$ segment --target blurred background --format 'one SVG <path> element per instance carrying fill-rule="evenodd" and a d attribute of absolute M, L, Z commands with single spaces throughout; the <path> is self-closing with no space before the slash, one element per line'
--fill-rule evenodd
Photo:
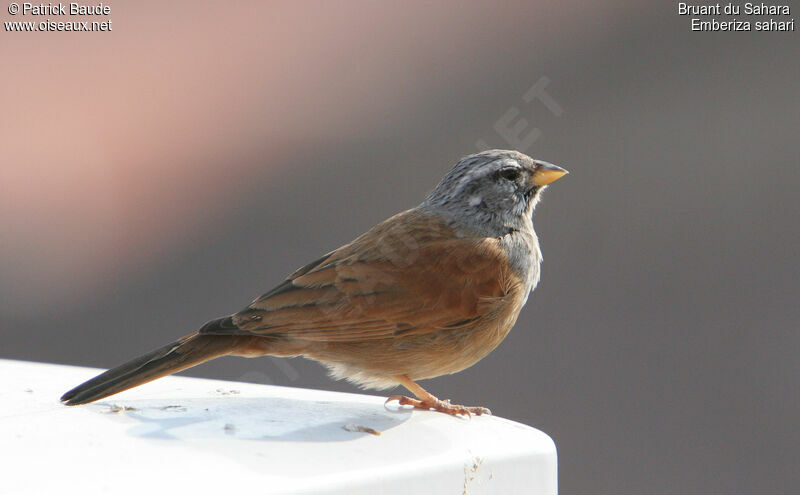
<path fill-rule="evenodd" d="M 514 148 L 571 170 L 545 193 L 534 220 L 544 251 L 543 279 L 507 340 L 493 354 L 463 373 L 423 382 L 436 395 L 491 407 L 496 414 L 532 425 L 550 434 L 558 445 L 561 493 L 626 494 L 651 493 L 790 493 L 800 484 L 799 376 L 800 176 L 800 46 L 796 32 L 693 32 L 673 2 L 567 0 L 508 3 L 389 3 L 111 2 L 111 33 L 0 33 L 0 294 L 0 357 L 108 368 L 198 328 L 206 320 L 236 311 L 301 265 L 346 242 L 388 216 L 418 204 L 454 162 L 482 147 Z M 347 383 L 330 381 L 318 364 L 303 360 L 224 358 L 190 370 L 188 375 L 355 392 Z M 45 20 L 10 16 L 3 7 L 2 20 Z"/>

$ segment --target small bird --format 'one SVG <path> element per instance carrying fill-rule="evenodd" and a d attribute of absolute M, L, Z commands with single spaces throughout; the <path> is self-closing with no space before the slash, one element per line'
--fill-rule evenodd
<path fill-rule="evenodd" d="M 461 371 L 488 355 L 507 336 L 540 276 L 541 253 L 531 218 L 544 187 L 566 174 L 566 170 L 515 151 L 489 150 L 461 158 L 420 205 L 391 217 L 350 242 L 292 273 L 278 286 L 259 297 L 238 313 L 207 322 L 197 331 L 174 342 L 103 373 L 64 394 L 60 400 L 67 405 L 85 404 L 221 356 L 303 356 L 324 364 L 334 379 L 344 378 L 365 388 L 386 389 L 401 384 L 417 398 L 394 395 L 386 401 L 454 415 L 491 414 L 487 408 L 456 405 L 429 394 L 416 381 Z"/>

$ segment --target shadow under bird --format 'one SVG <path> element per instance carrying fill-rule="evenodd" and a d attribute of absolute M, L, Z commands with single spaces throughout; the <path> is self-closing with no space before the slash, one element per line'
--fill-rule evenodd
<path fill-rule="evenodd" d="M 473 365 L 493 350 L 507 336 L 540 276 L 541 253 L 531 217 L 544 187 L 566 174 L 566 170 L 515 151 L 491 150 L 463 157 L 420 205 L 389 218 L 349 243 L 292 273 L 288 278 L 235 314 L 210 321 L 196 332 L 95 377 L 64 394 L 61 400 L 68 405 L 85 404 L 221 356 L 303 356 L 323 363 L 335 379 L 344 378 L 363 387 L 385 389 L 401 384 L 417 397 L 393 396 L 386 400 L 454 415 L 488 414 L 487 408 L 455 405 L 437 398 L 415 383 L 419 380 L 454 373 Z"/>

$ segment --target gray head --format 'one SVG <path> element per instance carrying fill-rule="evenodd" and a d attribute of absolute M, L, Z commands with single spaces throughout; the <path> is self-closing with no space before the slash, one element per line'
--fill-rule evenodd
<path fill-rule="evenodd" d="M 490 150 L 463 157 L 448 173 L 425 200 L 420 207 L 434 210 L 450 219 L 492 236 L 501 236 L 511 231 L 532 228 L 531 219 L 533 210 L 543 189 L 550 183 L 563 176 L 567 171 L 549 163 L 533 159 L 519 152 L 507 150 Z"/>

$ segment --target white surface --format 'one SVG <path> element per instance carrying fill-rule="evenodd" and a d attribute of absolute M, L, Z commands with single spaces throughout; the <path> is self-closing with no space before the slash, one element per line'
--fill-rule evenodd
<path fill-rule="evenodd" d="M 556 494 L 556 449 L 550 437 L 534 428 L 496 417 L 474 417 L 468 420 L 429 411 L 387 410 L 381 397 L 179 377 L 168 377 L 86 406 L 63 407 L 57 400 L 63 392 L 96 374 L 101 370 L 0 359 L 0 494 L 50 493 L 190 493 L 304 494 L 311 493 L 350 494 Z M 359 425 L 382 432 L 380 436 L 345 430 L 345 425 Z"/>

